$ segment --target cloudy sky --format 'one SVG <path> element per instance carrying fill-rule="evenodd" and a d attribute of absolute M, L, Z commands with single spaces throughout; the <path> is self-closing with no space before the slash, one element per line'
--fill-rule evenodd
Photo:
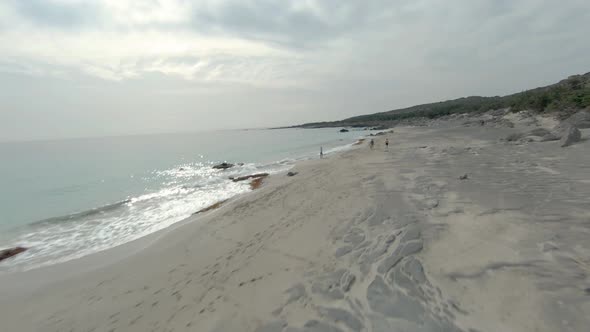
<path fill-rule="evenodd" d="M 386 0 L 275 0 L 1 0 L 0 5 L 0 140 L 14 140 L 131 134 L 287 125 L 313 121 L 336 119 L 469 95 L 500 95 L 555 82 L 570 75 L 590 71 L 590 2 L 586 0 Z"/>

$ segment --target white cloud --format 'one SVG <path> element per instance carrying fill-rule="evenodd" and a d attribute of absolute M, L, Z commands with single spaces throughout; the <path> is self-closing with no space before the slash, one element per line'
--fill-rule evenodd
<path fill-rule="evenodd" d="M 130 103 L 138 109 L 164 113 L 170 108 L 146 99 L 128 100 L 144 94 L 155 95 L 160 92 L 177 97 L 167 101 L 184 110 L 215 110 L 226 115 L 218 116 L 200 113 L 199 120 L 222 121 L 229 117 L 238 121 L 245 108 L 236 106 L 249 105 L 251 114 L 262 114 L 260 123 L 281 125 L 299 121 L 326 120 L 472 94 L 501 94 L 550 83 L 568 75 L 588 70 L 590 47 L 586 35 L 590 28 L 590 2 L 583 0 L 554 1 L 546 0 L 459 0 L 451 2 L 442 0 L 375 0 L 369 1 L 265 0 L 0 0 L 0 83 L 12 86 L 11 80 L 35 77 L 35 83 L 50 85 L 67 97 L 72 87 L 84 86 L 84 101 L 100 99 L 110 83 L 116 86 L 109 109 L 123 108 L 128 112 Z M 0 104 L 0 113 L 27 110 L 41 112 L 30 98 L 14 99 L 8 107 Z M 24 84 L 21 91 L 13 91 L 13 95 L 31 94 Z M 95 108 L 97 118 L 106 108 Z"/>

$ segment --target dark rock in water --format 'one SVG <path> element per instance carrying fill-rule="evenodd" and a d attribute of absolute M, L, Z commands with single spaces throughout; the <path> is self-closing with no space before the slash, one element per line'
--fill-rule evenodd
<path fill-rule="evenodd" d="M 250 184 L 251 191 L 257 189 L 261 187 L 263 183 L 263 177 L 260 177 L 253 179 Z"/>
<path fill-rule="evenodd" d="M 213 166 L 212 168 L 215 169 L 223 169 L 223 170 L 234 167 L 235 165 L 230 163 L 224 162 Z"/>
<path fill-rule="evenodd" d="M 256 174 L 238 177 L 237 178 L 231 177 L 230 178 L 233 182 L 237 182 L 246 180 L 250 179 L 263 178 L 269 176 L 269 174 L 267 173 L 258 173 Z"/>
<path fill-rule="evenodd" d="M 12 257 L 25 251 L 29 249 L 28 248 L 20 247 L 13 247 L 15 248 L 11 248 L 3 250 L 0 251 L 0 261 L 4 260 L 8 258 Z"/>
<path fill-rule="evenodd" d="M 463 174 L 465 175 L 461 175 L 459 178 L 460 180 L 464 180 L 468 179 L 468 174 Z"/>
<path fill-rule="evenodd" d="M 340 130 L 341 133 L 348 132 L 349 132 L 349 130 L 344 128 Z"/>
<path fill-rule="evenodd" d="M 581 133 L 577 127 L 573 126 L 567 129 L 564 133 L 562 138 L 560 142 L 562 147 L 566 147 L 571 145 L 581 140 Z"/>
<path fill-rule="evenodd" d="M 293 172 L 291 171 L 287 173 L 287 176 L 291 177 L 296 175 L 299 173 L 297 172 Z"/>

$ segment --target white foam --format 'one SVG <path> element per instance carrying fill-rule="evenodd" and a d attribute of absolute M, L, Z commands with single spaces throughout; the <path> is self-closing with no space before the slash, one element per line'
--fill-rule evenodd
<path fill-rule="evenodd" d="M 119 208 L 85 216 L 78 219 L 39 224 L 16 237 L 7 246 L 19 245 L 31 248 L 27 251 L 2 265 L 2 270 L 25 270 L 78 258 L 128 242 L 165 228 L 188 217 L 195 212 L 220 200 L 227 199 L 250 190 L 248 182 L 241 182 L 235 183 L 226 179 L 226 174 L 219 174 L 211 179 L 204 185 L 197 188 L 177 186 L 165 188 L 155 192 L 132 198 Z M 194 170 L 200 174 L 212 173 L 206 170 Z M 206 165 L 202 168 L 211 168 Z"/>

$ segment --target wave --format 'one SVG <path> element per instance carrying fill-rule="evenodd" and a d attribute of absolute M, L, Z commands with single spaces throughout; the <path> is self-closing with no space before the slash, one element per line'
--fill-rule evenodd
<path fill-rule="evenodd" d="M 74 213 L 62 216 L 54 217 L 49 218 L 37 221 L 30 224 L 32 226 L 37 226 L 49 224 L 65 222 L 90 217 L 96 215 L 101 214 L 115 210 L 126 204 L 130 203 L 133 199 L 125 199 L 125 200 L 110 204 L 105 205 L 101 207 L 95 208 L 88 210 Z"/>
<path fill-rule="evenodd" d="M 170 226 L 190 216 L 195 212 L 220 200 L 228 199 L 251 190 L 248 183 L 234 183 L 227 178 L 230 172 L 210 172 L 207 165 L 201 170 L 194 170 L 208 176 L 197 176 L 186 178 L 183 183 L 165 187 L 153 192 L 135 196 L 115 203 L 84 211 L 38 221 L 18 229 L 8 241 L 3 240 L 2 247 L 25 246 L 30 250 L 1 265 L 0 272 L 30 269 L 71 260 L 129 242 Z M 252 167 L 245 169 L 239 169 L 234 172 L 250 172 Z M 194 182 L 198 182 L 201 186 L 193 186 Z M 168 180 L 169 176 L 159 180 Z M 171 175 L 174 170 L 168 170 Z"/>

